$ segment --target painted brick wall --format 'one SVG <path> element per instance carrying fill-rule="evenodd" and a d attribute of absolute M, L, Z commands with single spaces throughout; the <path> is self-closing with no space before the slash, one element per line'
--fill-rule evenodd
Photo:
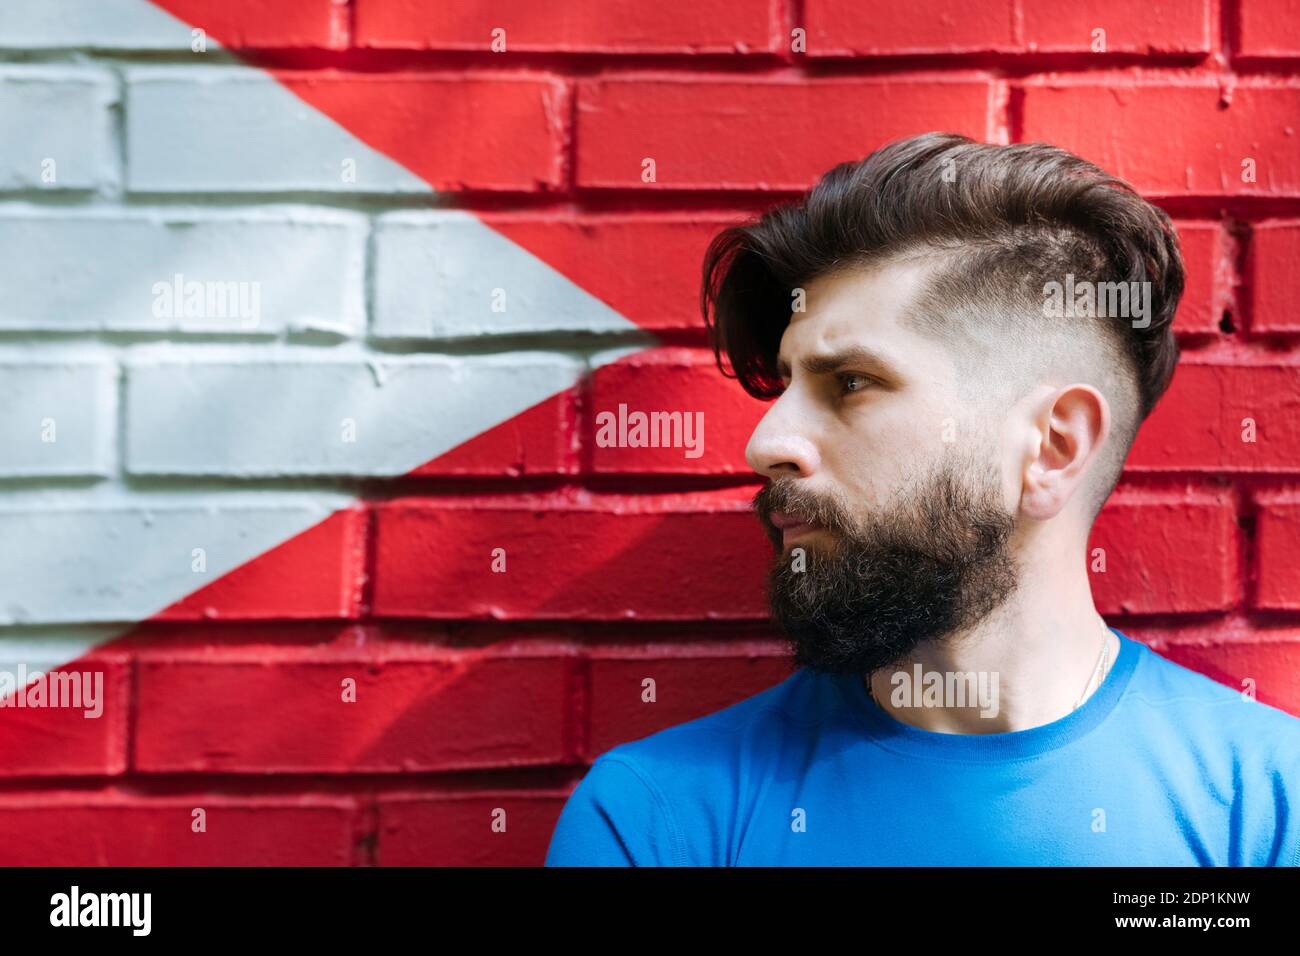
<path fill-rule="evenodd" d="M 525 0 L 437 3 L 420 0 L 9 0 L 0 13 L 0 663 L 102 673 L 105 711 L 95 720 L 65 709 L 0 709 L 0 864 L 539 864 L 565 797 L 595 756 L 618 743 L 726 706 L 785 677 L 780 643 L 764 622 L 765 540 L 746 508 L 754 487 L 741 451 L 763 408 L 713 370 L 697 312 L 700 254 L 717 228 L 806 189 L 827 167 L 905 135 L 940 128 L 995 142 L 1052 140 L 1125 177 L 1174 216 L 1190 271 L 1176 326 L 1185 358 L 1094 531 L 1108 566 L 1092 576 L 1099 607 L 1113 625 L 1232 687 L 1252 677 L 1261 700 L 1300 715 L 1300 267 L 1300 5 L 1294 0 L 913 1 L 835 0 L 570 0 L 560 16 Z M 619 406 L 705 413 L 705 452 L 597 445 L 595 413 Z M 154 308 L 173 276 L 257 284 L 258 316 Z M 656 679 L 658 703 L 640 702 L 644 678 Z"/>

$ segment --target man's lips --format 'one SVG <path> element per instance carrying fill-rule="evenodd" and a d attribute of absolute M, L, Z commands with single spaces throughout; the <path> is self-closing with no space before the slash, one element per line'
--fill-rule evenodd
<path fill-rule="evenodd" d="M 794 538 L 821 529 L 821 525 L 798 515 L 777 511 L 773 511 L 768 516 L 769 522 L 778 530 L 782 532 L 784 542 L 788 543 Z"/>

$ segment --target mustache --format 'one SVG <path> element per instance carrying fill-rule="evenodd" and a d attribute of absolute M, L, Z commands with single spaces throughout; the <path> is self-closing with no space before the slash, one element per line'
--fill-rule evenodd
<path fill-rule="evenodd" d="M 753 499 L 753 507 L 768 535 L 778 542 L 782 539 L 782 533 L 771 521 L 770 515 L 775 511 L 795 515 L 838 534 L 849 535 L 853 534 L 853 524 L 844 506 L 835 498 L 815 493 L 797 484 L 797 479 L 773 479 L 756 493 Z"/>

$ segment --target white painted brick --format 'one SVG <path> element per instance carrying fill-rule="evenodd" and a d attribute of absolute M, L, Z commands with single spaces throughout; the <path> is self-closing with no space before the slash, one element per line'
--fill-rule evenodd
<path fill-rule="evenodd" d="M 0 49 L 17 50 L 67 49 L 71 48 L 104 49 L 190 50 L 190 27 L 147 0 L 5 0 L 0 6 Z"/>
<path fill-rule="evenodd" d="M 437 212 L 402 212 L 380 217 L 375 226 L 373 335 L 382 338 L 411 339 L 450 339 L 546 332 L 598 332 L 634 330 L 635 325 L 541 260 L 467 212 L 453 210 Z M 495 307 L 504 301 L 504 311 Z"/>
<path fill-rule="evenodd" d="M 82 361 L 19 363 L 0 360 L 0 477 L 59 476 L 106 476 L 110 469 L 114 429 L 116 368 L 108 361 Z"/>
<path fill-rule="evenodd" d="M 328 328 L 347 335 L 365 329 L 364 264 L 367 226 L 364 217 L 335 211 L 276 208 L 223 211 L 64 211 L 0 204 L 0 329 L 68 331 L 110 331 L 275 334 L 287 328 Z M 168 312 L 164 289 L 175 286 L 178 273 L 185 282 L 213 283 L 213 289 L 230 282 L 245 283 L 246 305 L 256 305 L 257 321 L 249 321 L 230 300 L 223 315 L 185 315 L 184 302 Z"/>
<path fill-rule="evenodd" d="M 110 72 L 95 69 L 22 65 L 0 67 L 0 190 L 79 190 L 107 188 L 117 181 L 111 108 L 118 98 L 117 83 Z M 52 181 L 46 183 L 45 176 L 52 171 Z"/>
<path fill-rule="evenodd" d="M 127 72 L 127 184 L 132 192 L 241 192 L 314 191 L 346 193 L 428 193 L 431 187 L 411 172 L 369 147 L 318 110 L 299 99 L 264 71 L 231 67 L 207 68 L 139 67 Z M 345 160 L 355 165 L 355 181 L 344 180 Z"/>
<path fill-rule="evenodd" d="M 346 500 L 336 497 L 262 491 L 255 501 L 246 496 L 208 494 L 185 501 L 141 495 L 111 504 L 77 503 L 75 495 L 64 505 L 56 495 L 21 502 L 11 495 L 0 504 L 0 625 L 139 621 L 155 614 L 257 556 L 322 521 Z M 195 572 L 193 549 L 202 547 L 207 567 Z"/>
<path fill-rule="evenodd" d="M 188 361 L 169 358 L 132 358 L 127 365 L 126 418 L 126 466 L 135 475 L 212 475 L 246 477 L 286 475 L 392 476 L 404 474 L 575 383 L 583 369 L 578 361 L 544 353 L 509 353 L 475 357 L 397 356 L 345 359 L 298 356 L 270 360 L 252 352 L 218 360 L 198 354 Z M 355 440 L 347 441 L 344 420 L 355 422 Z"/>

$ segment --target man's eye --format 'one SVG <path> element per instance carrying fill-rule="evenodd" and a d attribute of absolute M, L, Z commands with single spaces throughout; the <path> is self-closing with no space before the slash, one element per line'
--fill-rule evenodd
<path fill-rule="evenodd" d="M 838 376 L 841 386 L 842 392 L 846 394 L 855 393 L 865 390 L 870 385 L 870 380 L 865 376 L 854 373 L 843 373 Z"/>

